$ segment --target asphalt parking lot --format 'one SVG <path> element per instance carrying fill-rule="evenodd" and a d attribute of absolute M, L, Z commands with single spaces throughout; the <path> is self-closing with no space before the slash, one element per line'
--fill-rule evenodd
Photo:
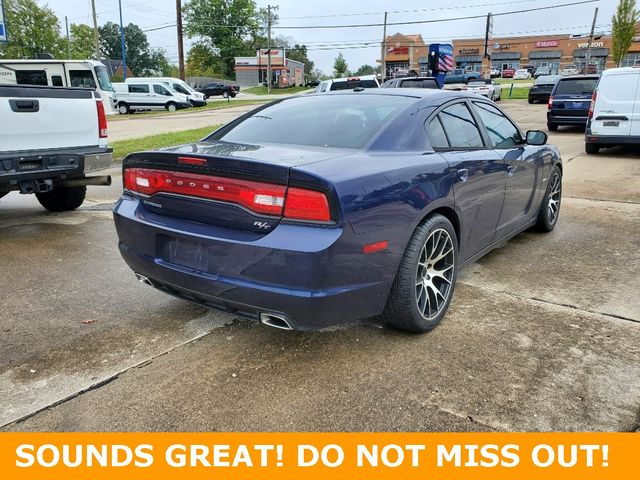
<path fill-rule="evenodd" d="M 559 224 L 551 234 L 524 233 L 461 272 L 451 308 L 441 326 L 426 335 L 409 335 L 366 321 L 316 333 L 284 332 L 194 306 L 167 296 L 137 282 L 119 255 L 110 209 L 119 194 L 120 176 L 115 167 L 113 187 L 90 187 L 89 199 L 79 211 L 59 214 L 46 213 L 33 197 L 11 194 L 0 200 L 1 297 L 0 424 L 4 430 L 31 431 L 85 430 L 112 431 L 196 430 L 203 431 L 336 431 L 597 430 L 636 431 L 640 423 L 640 150 L 614 149 L 593 157 L 584 154 L 583 132 L 564 128 L 549 137 L 560 148 L 564 162 L 564 194 Z M 501 104 L 525 129 L 545 129 L 545 106 L 513 100 Z"/>

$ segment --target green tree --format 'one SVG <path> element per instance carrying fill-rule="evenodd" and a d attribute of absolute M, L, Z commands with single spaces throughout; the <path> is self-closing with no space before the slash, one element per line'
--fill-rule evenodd
<path fill-rule="evenodd" d="M 183 10 L 185 25 L 185 33 L 190 37 L 199 37 L 220 59 L 223 65 L 223 75 L 228 78 L 234 78 L 234 57 L 251 55 L 255 55 L 255 45 L 252 47 L 263 28 L 262 12 L 257 10 L 254 0 L 189 0 L 184 6 Z"/>
<path fill-rule="evenodd" d="M 168 63 L 164 54 L 160 51 L 151 51 L 148 40 L 144 31 L 137 25 L 131 23 L 124 28 L 125 39 L 126 59 L 127 67 L 137 76 L 152 75 L 160 72 L 165 62 Z M 111 59 L 122 59 L 121 50 L 120 26 L 112 22 L 107 22 L 102 26 L 98 27 L 99 33 L 101 51 L 104 56 Z"/>
<path fill-rule="evenodd" d="M 216 56 L 212 49 L 207 44 L 201 43 L 195 43 L 189 50 L 187 53 L 186 64 L 186 76 L 193 77 L 221 77 L 224 68 L 220 58 Z"/>
<path fill-rule="evenodd" d="M 636 0 L 620 0 L 615 14 L 612 18 L 613 60 L 619 67 L 632 42 L 635 34 L 635 25 L 638 21 L 639 13 L 636 8 Z"/>
<path fill-rule="evenodd" d="M 94 29 L 86 24 L 70 24 L 70 35 L 69 50 L 70 58 L 75 59 L 88 59 L 94 57 Z"/>
<path fill-rule="evenodd" d="M 372 66 L 366 64 L 361 66 L 355 71 L 354 75 L 358 76 L 365 75 L 371 75 L 375 73 L 375 68 Z"/>
<path fill-rule="evenodd" d="M 314 62 L 308 58 L 307 52 L 307 48 L 305 45 L 295 44 L 286 51 L 286 57 L 290 59 L 304 63 L 304 74 L 309 77 L 315 66 Z"/>
<path fill-rule="evenodd" d="M 4 45 L 0 45 L 0 56 L 7 58 L 34 58 L 37 53 L 48 53 L 58 58 L 65 53 L 65 43 L 60 35 L 60 25 L 58 19 L 52 10 L 47 7 L 41 7 L 33 0 L 4 0 L 4 10 L 7 28 L 8 42 Z"/>
<path fill-rule="evenodd" d="M 348 70 L 348 66 L 346 61 L 341 51 L 336 58 L 334 62 L 334 73 L 335 77 L 339 78 L 343 77 L 347 74 Z"/>

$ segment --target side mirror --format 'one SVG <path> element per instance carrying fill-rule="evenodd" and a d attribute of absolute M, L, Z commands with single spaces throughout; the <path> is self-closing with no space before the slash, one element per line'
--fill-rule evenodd
<path fill-rule="evenodd" d="M 546 133 L 542 131 L 535 130 L 531 130 L 526 132 L 526 143 L 530 145 L 534 145 L 539 146 L 547 144 L 548 137 Z"/>

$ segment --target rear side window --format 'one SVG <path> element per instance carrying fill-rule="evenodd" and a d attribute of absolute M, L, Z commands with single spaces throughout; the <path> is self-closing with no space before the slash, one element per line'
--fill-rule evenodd
<path fill-rule="evenodd" d="M 494 148 L 499 149 L 512 148 L 518 145 L 521 141 L 521 136 L 518 130 L 502 112 L 492 105 L 480 102 L 473 102 L 479 116 L 487 131 Z"/>
<path fill-rule="evenodd" d="M 438 116 L 431 120 L 427 128 L 428 134 L 431 144 L 433 148 L 448 148 L 449 146 L 448 140 Z"/>
<path fill-rule="evenodd" d="M 46 73 L 44 70 L 16 70 L 16 83 L 19 85 L 39 85 L 46 86 L 48 85 Z"/>
<path fill-rule="evenodd" d="M 575 95 L 586 94 L 592 94 L 595 89 L 597 85 L 598 79 L 595 78 L 591 79 L 572 79 L 560 80 L 557 86 L 556 94 L 571 94 Z"/>
<path fill-rule="evenodd" d="M 439 113 L 440 120 L 450 144 L 450 148 L 481 148 L 484 146 L 480 132 L 467 106 L 462 103 L 458 103 L 446 108 Z"/>
<path fill-rule="evenodd" d="M 436 89 L 438 88 L 437 83 L 433 80 L 403 80 L 400 86 L 403 88 L 427 88 Z"/>
<path fill-rule="evenodd" d="M 89 70 L 69 70 L 69 74 L 70 84 L 73 87 L 96 88 L 96 84 L 94 79 L 93 72 Z"/>
<path fill-rule="evenodd" d="M 149 87 L 149 85 L 139 84 L 129 84 L 128 87 L 130 93 L 148 93 L 150 92 Z"/>
<path fill-rule="evenodd" d="M 63 84 L 62 77 L 58 75 L 55 75 L 51 77 L 51 81 L 53 86 L 63 86 Z"/>

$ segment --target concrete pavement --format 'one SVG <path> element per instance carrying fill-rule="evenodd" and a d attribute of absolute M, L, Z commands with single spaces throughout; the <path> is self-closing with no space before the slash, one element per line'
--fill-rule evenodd
<path fill-rule="evenodd" d="M 51 215 L 40 208 L 34 198 L 11 194 L 0 201 L 0 253 L 4 274 L 0 279 L 4 299 L 0 317 L 3 340 L 0 355 L 0 423 L 7 430 L 391 430 L 634 430 L 640 427 L 640 237 L 640 157 L 635 150 L 613 150 L 597 156 L 585 156 L 581 132 L 561 129 L 549 140 L 559 146 L 565 161 L 564 196 L 559 224 L 552 234 L 524 233 L 461 272 L 450 311 L 439 328 L 425 335 L 410 335 L 382 327 L 373 320 L 315 333 L 282 332 L 190 305 L 138 283 L 119 256 L 109 207 L 119 194 L 119 176 L 109 188 L 90 187 L 89 200 L 78 212 Z M 544 128 L 545 106 L 506 100 L 502 105 L 525 129 Z"/>

